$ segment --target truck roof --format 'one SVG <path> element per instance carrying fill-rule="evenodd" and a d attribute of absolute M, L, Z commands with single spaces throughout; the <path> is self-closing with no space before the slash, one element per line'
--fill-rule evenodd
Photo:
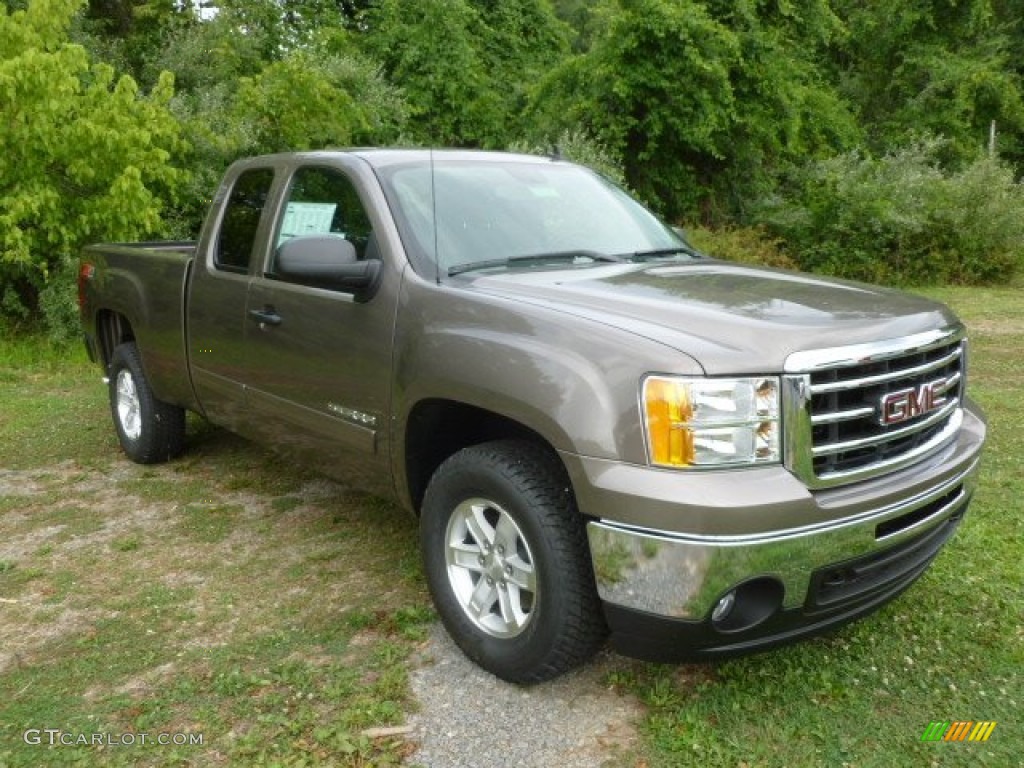
<path fill-rule="evenodd" d="M 247 164 L 260 164 L 278 160 L 293 162 L 297 161 L 324 160 L 343 155 L 359 157 L 376 168 L 420 162 L 429 163 L 432 157 L 450 160 L 476 162 L 516 162 L 541 164 L 562 161 L 556 157 L 496 151 L 450 148 L 368 148 L 345 148 L 311 151 L 279 153 L 248 158 L 243 161 Z"/>

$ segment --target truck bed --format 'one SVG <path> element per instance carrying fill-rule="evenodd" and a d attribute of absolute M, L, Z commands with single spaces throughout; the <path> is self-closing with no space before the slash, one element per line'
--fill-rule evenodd
<path fill-rule="evenodd" d="M 191 408 L 196 407 L 189 371 L 185 312 L 187 280 L 197 246 L 196 241 L 151 241 L 138 243 L 104 243 L 85 247 L 83 263 L 89 263 L 101 279 L 83 282 L 83 300 L 88 304 L 93 298 L 90 292 L 102 289 L 104 309 L 130 319 L 132 330 L 150 377 L 153 390 L 161 400 Z M 116 342 L 110 337 L 111 326 L 100 326 L 86 329 L 87 346 L 94 360 L 109 360 Z"/>

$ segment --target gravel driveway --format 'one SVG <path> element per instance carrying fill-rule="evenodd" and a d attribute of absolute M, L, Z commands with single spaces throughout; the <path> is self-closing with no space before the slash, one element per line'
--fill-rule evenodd
<path fill-rule="evenodd" d="M 526 687 L 509 684 L 489 674 L 467 660 L 440 625 L 436 625 L 410 677 L 413 690 L 422 710 L 409 718 L 410 738 L 420 745 L 407 764 L 427 768 L 591 768 L 604 765 L 633 765 L 624 756 L 636 739 L 635 725 L 642 711 L 636 699 L 616 693 L 603 681 L 610 668 L 624 661 L 604 652 L 582 668 L 547 683 Z"/>

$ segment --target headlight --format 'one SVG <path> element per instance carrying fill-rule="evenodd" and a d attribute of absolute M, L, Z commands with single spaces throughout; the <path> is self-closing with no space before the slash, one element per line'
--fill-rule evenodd
<path fill-rule="evenodd" d="M 720 379 L 649 376 L 643 382 L 643 405 L 649 458 L 653 465 L 669 467 L 748 465 L 780 461 L 779 382 L 775 377 Z"/>

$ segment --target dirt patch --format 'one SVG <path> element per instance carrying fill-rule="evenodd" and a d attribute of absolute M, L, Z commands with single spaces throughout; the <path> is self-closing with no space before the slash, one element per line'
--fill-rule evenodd
<path fill-rule="evenodd" d="M 588 768 L 617 763 L 638 738 L 635 726 L 643 713 L 635 697 L 620 694 L 604 683 L 610 671 L 618 665 L 630 663 L 609 654 L 602 655 L 584 667 L 547 683 L 526 687 L 505 683 L 474 665 L 459 650 L 440 626 L 435 626 L 411 676 L 411 685 L 422 710 L 408 719 L 417 748 L 408 763 L 426 768 L 457 766 L 464 768 L 549 768 Z"/>
<path fill-rule="evenodd" d="M 330 504 L 345 496 L 347 490 L 328 481 L 312 481 L 289 494 L 296 502 L 284 513 L 274 512 L 272 495 L 240 490 L 209 489 L 204 501 L 149 499 L 120 487 L 123 483 L 134 489 L 142 479 L 171 485 L 183 479 L 173 465 L 145 469 L 117 459 L 107 467 L 86 469 L 72 461 L 41 469 L 0 471 L 0 488 L 5 508 L 0 528 L 0 672 L 33 660 L 42 648 L 85 631 L 97 621 L 131 610 L 133 592 L 179 602 L 174 608 L 189 619 L 173 631 L 181 635 L 182 648 L 223 646 L 239 628 L 258 626 L 262 617 L 270 625 L 283 604 L 308 603 L 313 595 L 343 609 L 347 596 L 379 590 L 361 569 L 331 569 L 332 582 L 318 583 L 302 576 L 311 563 L 331 562 L 345 548 L 330 526 Z M 328 532 L 318 537 L 307 528 L 318 524 Z M 289 589 L 277 591 L 281 583 L 289 583 Z"/>

